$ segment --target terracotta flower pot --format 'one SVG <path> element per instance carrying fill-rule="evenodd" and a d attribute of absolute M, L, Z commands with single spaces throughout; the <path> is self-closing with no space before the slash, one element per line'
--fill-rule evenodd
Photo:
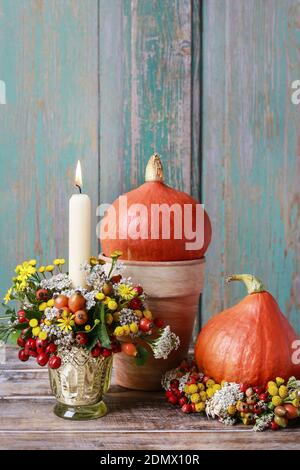
<path fill-rule="evenodd" d="M 178 349 L 172 352 L 167 360 L 156 360 L 150 357 L 144 366 L 137 366 L 130 356 L 121 353 L 114 355 L 114 361 L 115 379 L 117 384 L 127 388 L 152 391 L 161 389 L 161 377 L 164 372 L 176 366 L 187 356 L 199 303 L 199 297 L 202 291 L 204 279 L 205 258 L 195 260 L 166 262 L 127 261 L 121 260 L 125 267 L 124 276 L 131 277 L 133 281 L 142 285 L 147 296 L 147 302 L 149 309 L 153 311 L 155 316 L 163 319 L 180 338 L 180 345 Z M 109 264 L 111 259 L 103 257 Z"/>

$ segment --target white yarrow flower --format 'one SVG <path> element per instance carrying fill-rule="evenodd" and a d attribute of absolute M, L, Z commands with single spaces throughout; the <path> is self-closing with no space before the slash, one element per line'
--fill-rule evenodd
<path fill-rule="evenodd" d="M 167 326 L 162 330 L 162 334 L 155 340 L 150 344 L 153 350 L 154 358 L 159 359 L 166 359 L 172 350 L 177 350 L 179 346 L 180 342 L 179 338 L 176 334 L 171 331 L 170 326 Z"/>
<path fill-rule="evenodd" d="M 218 417 L 220 421 L 227 423 L 232 424 L 232 419 L 229 420 L 230 417 L 227 410 L 230 405 L 235 405 L 237 401 L 243 399 L 243 393 L 240 391 L 239 384 L 235 383 L 228 383 L 226 382 L 222 388 L 216 392 L 214 394 L 206 403 L 206 407 L 205 410 L 208 417 L 214 418 Z"/>

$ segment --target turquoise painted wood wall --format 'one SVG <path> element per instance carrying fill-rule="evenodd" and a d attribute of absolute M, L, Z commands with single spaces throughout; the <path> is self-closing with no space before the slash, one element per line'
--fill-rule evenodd
<path fill-rule="evenodd" d="M 0 105 L 0 218 L 1 228 L 0 261 L 1 296 L 9 283 L 9 271 L 22 258 L 35 257 L 44 261 L 58 255 L 67 257 L 68 197 L 72 192 L 74 166 L 78 157 L 82 160 L 86 193 L 90 193 L 95 208 L 99 201 L 110 202 L 119 194 L 141 183 L 146 162 L 154 149 L 163 156 L 166 178 L 170 184 L 203 199 L 212 218 L 214 238 L 207 256 L 207 277 L 202 306 L 202 321 L 239 298 L 243 292 L 238 286 L 224 287 L 222 278 L 230 272 L 245 270 L 260 274 L 277 297 L 282 308 L 300 332 L 299 308 L 300 304 L 299 235 L 300 205 L 299 109 L 290 102 L 290 82 L 299 78 L 300 24 L 299 2 L 295 0 L 223 0 L 94 0 L 0 0 L 0 79 L 6 82 L 7 105 Z M 97 251 L 97 242 L 94 236 L 93 247 Z"/>
<path fill-rule="evenodd" d="M 291 82 L 300 76 L 300 3 L 296 0 L 263 0 L 227 1 L 207 0 L 203 5 L 203 139 L 202 144 L 203 192 L 206 205 L 212 219 L 215 234 L 207 259 L 207 275 L 203 306 L 203 319 L 240 299 L 244 292 L 243 286 L 224 286 L 223 276 L 236 271 L 251 272 L 260 276 L 278 301 L 283 311 L 300 333 L 300 118 L 300 107 L 291 103 Z"/>

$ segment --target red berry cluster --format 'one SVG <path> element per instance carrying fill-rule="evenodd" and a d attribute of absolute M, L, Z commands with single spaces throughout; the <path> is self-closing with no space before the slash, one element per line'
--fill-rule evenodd
<path fill-rule="evenodd" d="M 100 356 L 107 358 L 111 356 L 112 354 L 117 353 L 121 351 L 121 345 L 113 342 L 111 345 L 111 349 L 106 348 L 102 347 L 101 343 L 98 341 L 91 351 L 91 353 L 92 357 L 96 358 Z"/>
<path fill-rule="evenodd" d="M 46 340 L 37 339 L 33 338 L 29 338 L 25 340 L 22 334 L 18 338 L 17 343 L 21 348 L 19 351 L 18 356 L 21 361 L 25 362 L 31 357 L 36 358 L 37 363 L 41 366 L 48 364 L 50 368 L 55 369 L 59 368 L 61 364 L 61 359 L 57 354 L 56 356 L 57 346 L 53 342 L 49 342 Z"/>
<path fill-rule="evenodd" d="M 169 403 L 173 405 L 179 405 L 184 413 L 189 413 L 196 411 L 193 409 L 194 405 L 195 404 L 189 404 L 184 392 L 179 390 L 179 380 L 177 379 L 173 379 L 170 383 L 170 389 L 165 392 L 165 394 L 167 398 Z"/>

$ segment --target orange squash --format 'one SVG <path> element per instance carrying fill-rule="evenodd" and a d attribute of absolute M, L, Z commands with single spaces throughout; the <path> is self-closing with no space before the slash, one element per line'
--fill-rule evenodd
<path fill-rule="evenodd" d="M 287 379 L 291 376 L 300 377 L 300 364 L 294 364 L 292 360 L 293 350 L 293 342 L 298 339 L 294 330 L 280 310 L 279 306 L 271 294 L 266 291 L 261 281 L 252 275 L 246 274 L 229 276 L 228 281 L 243 281 L 247 288 L 248 294 L 241 302 L 211 318 L 201 331 L 198 337 L 195 350 L 195 358 L 199 368 L 219 382 L 223 380 L 244 383 L 248 385 L 263 385 L 278 376 Z"/>
<path fill-rule="evenodd" d="M 162 164 L 159 155 L 155 154 L 150 159 L 146 168 L 145 183 L 126 194 L 127 200 L 127 210 L 121 209 L 122 205 L 120 197 L 114 202 L 103 219 L 101 225 L 104 232 L 108 235 L 108 229 L 113 236 L 100 236 L 103 253 L 108 256 L 117 249 L 123 252 L 122 258 L 127 260 L 150 261 L 176 261 L 203 258 L 211 239 L 211 225 L 207 213 L 201 208 L 201 216 L 198 216 L 198 224 L 196 228 L 196 208 L 198 201 L 186 193 L 167 186 L 164 181 Z M 182 218 L 180 219 L 181 235 L 174 231 L 174 226 L 178 228 L 178 221 L 171 210 L 170 215 L 170 239 L 163 237 L 163 224 L 167 218 L 159 216 L 155 237 L 151 231 L 151 225 L 154 219 L 151 214 L 151 209 L 153 204 L 160 205 L 164 204 L 170 208 L 175 203 L 183 215 L 185 205 L 190 205 L 191 215 L 191 231 L 200 234 L 203 230 L 203 245 L 194 249 L 187 249 L 187 244 L 196 240 L 196 234 L 194 239 L 186 236 Z M 141 213 L 133 213 L 129 210 L 136 204 L 143 204 L 147 210 L 147 219 L 141 219 Z M 133 238 L 121 234 L 128 233 L 129 227 L 137 227 L 138 234 Z"/>

